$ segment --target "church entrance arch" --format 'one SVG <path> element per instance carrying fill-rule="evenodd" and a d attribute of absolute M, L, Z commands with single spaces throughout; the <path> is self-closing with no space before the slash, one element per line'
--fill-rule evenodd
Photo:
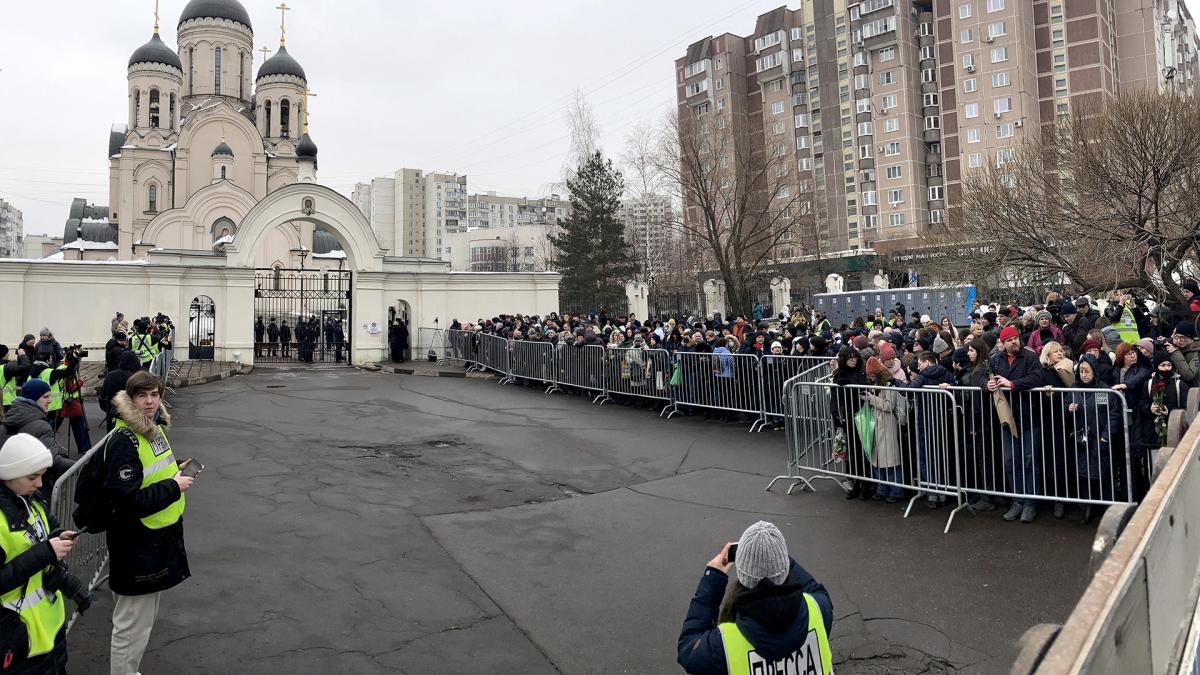
<path fill-rule="evenodd" d="M 353 272 L 348 270 L 287 269 L 277 267 L 256 269 L 254 280 L 254 310 L 256 326 L 255 361 L 261 363 L 347 363 L 351 361 L 347 338 L 352 319 L 353 285 Z M 259 321 L 263 326 L 261 339 L 257 334 Z"/>

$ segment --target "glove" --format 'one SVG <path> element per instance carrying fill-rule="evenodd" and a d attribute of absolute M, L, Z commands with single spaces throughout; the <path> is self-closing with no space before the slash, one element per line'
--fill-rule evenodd
<path fill-rule="evenodd" d="M 76 598 L 77 610 L 82 615 L 87 611 L 96 600 L 96 595 L 94 591 L 89 591 L 84 597 Z"/>

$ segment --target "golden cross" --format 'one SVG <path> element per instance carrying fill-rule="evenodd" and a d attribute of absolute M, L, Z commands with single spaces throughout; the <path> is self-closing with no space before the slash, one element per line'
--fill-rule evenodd
<path fill-rule="evenodd" d="M 155 0 L 154 23 L 154 33 L 157 34 L 159 33 L 159 1 Z"/>
<path fill-rule="evenodd" d="M 267 60 L 268 56 L 269 50 L 267 47 L 263 46 L 257 51 L 260 51 L 263 55 L 264 62 Z"/>
<path fill-rule="evenodd" d="M 281 14 L 281 21 L 280 28 L 281 32 L 280 41 L 281 46 L 285 44 L 285 12 L 291 10 L 291 8 L 287 7 L 285 1 L 275 8 L 280 10 Z"/>
<path fill-rule="evenodd" d="M 304 92 L 304 110 L 303 133 L 308 133 L 309 119 L 309 102 L 308 100 L 310 96 L 315 97 L 318 95 L 310 91 L 307 87 Z"/>

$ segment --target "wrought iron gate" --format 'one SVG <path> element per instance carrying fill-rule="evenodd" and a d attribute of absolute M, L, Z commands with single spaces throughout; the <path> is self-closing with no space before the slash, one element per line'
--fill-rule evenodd
<path fill-rule="evenodd" d="M 188 332 L 189 336 L 188 355 L 189 360 L 214 360 L 215 332 L 215 304 L 210 297 L 202 295 L 194 298 L 190 306 Z"/>
<path fill-rule="evenodd" d="M 255 361 L 262 363 L 319 363 L 350 362 L 349 338 L 351 321 L 352 271 L 268 268 L 255 271 Z"/>

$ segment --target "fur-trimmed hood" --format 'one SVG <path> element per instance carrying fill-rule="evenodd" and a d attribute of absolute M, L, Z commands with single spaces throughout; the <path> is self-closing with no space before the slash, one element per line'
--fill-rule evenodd
<path fill-rule="evenodd" d="M 152 440 L 158 437 L 158 429 L 157 424 L 138 409 L 126 391 L 120 391 L 113 397 L 112 402 L 118 417 L 126 422 L 133 431 L 146 438 Z M 171 417 L 165 406 L 160 406 L 158 423 L 169 428 L 171 422 Z"/>

